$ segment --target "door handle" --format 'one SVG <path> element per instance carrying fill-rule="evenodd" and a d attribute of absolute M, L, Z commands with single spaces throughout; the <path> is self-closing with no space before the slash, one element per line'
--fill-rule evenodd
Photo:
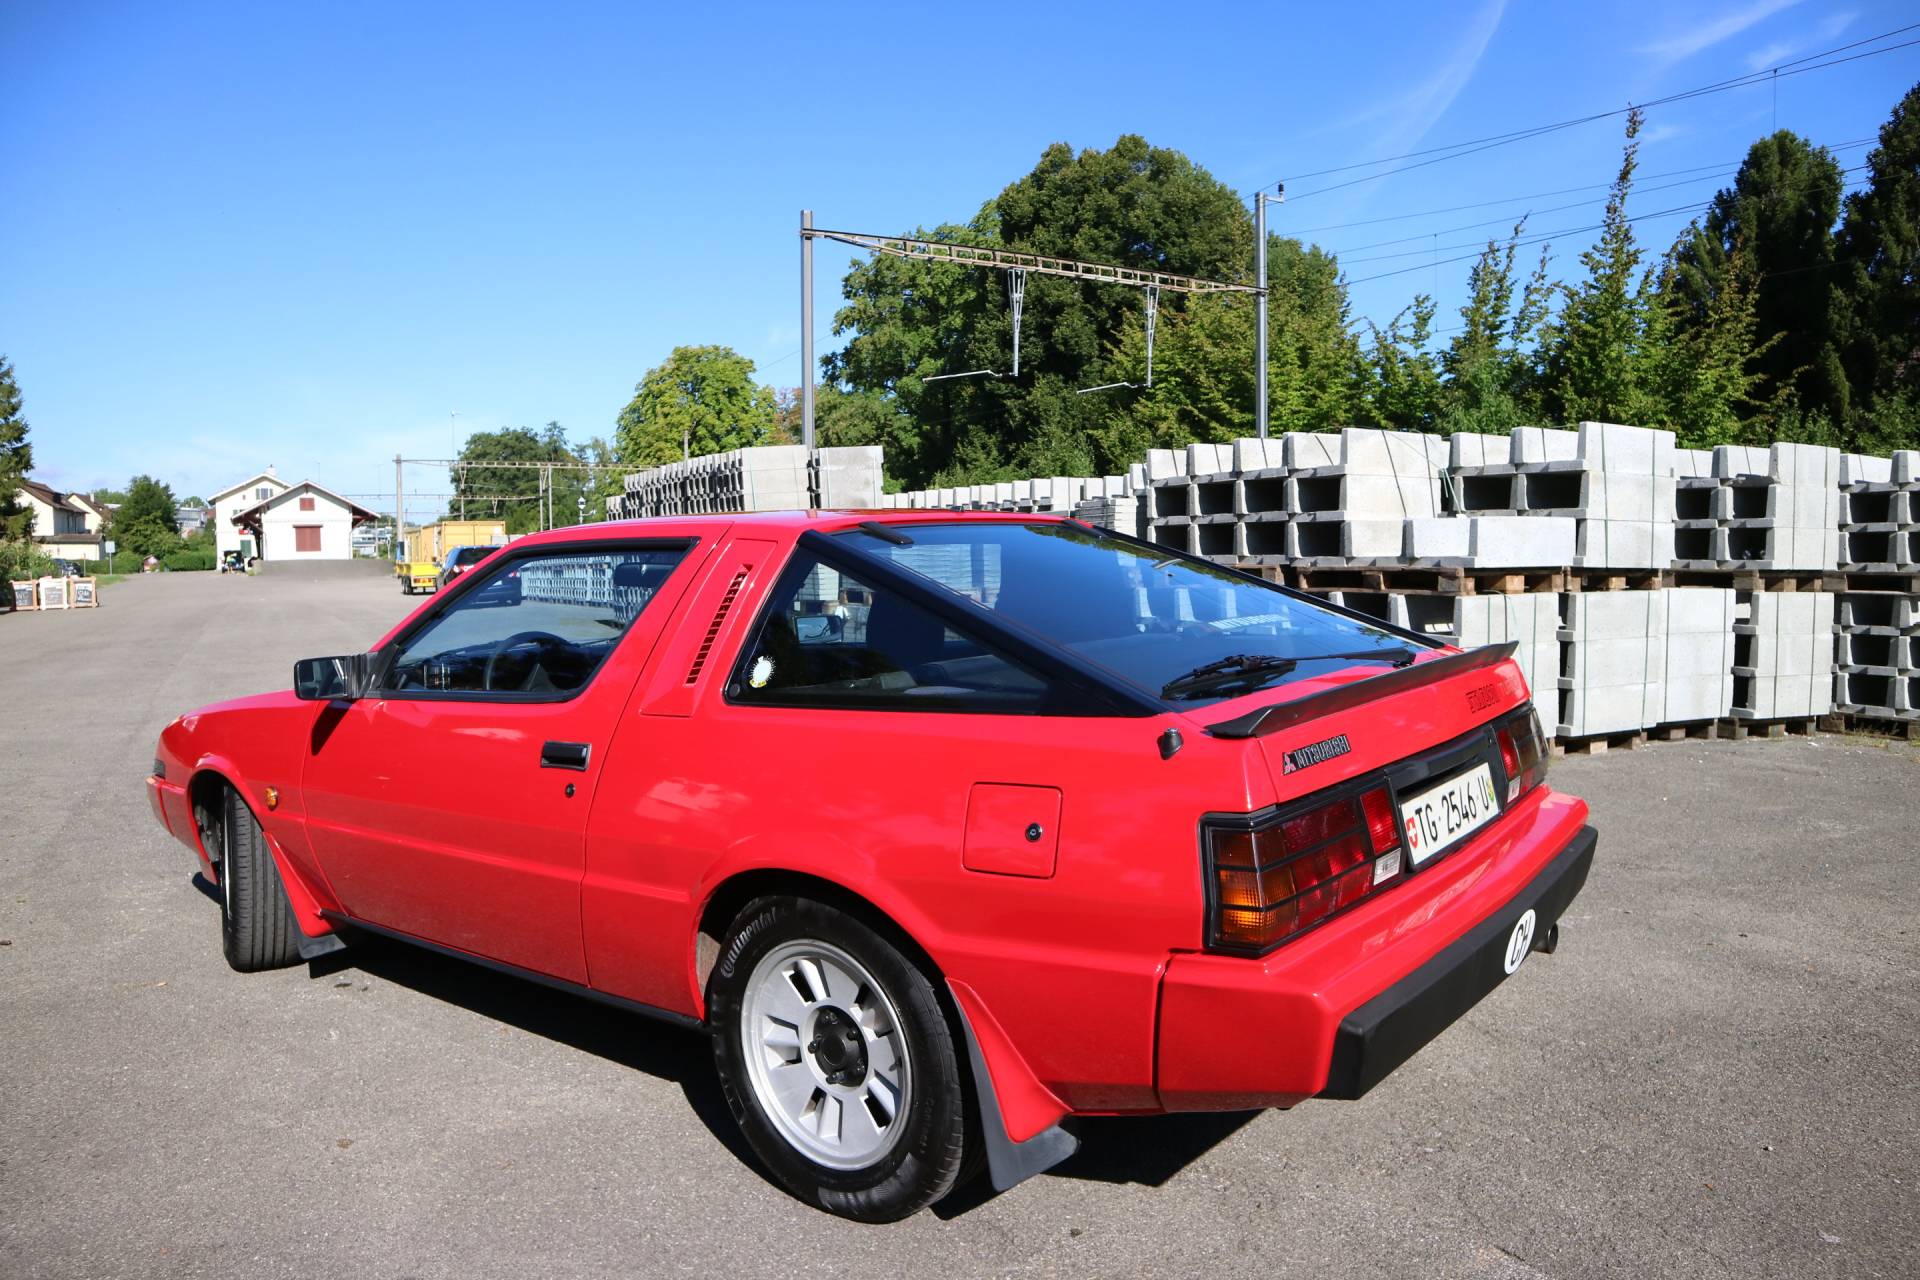
<path fill-rule="evenodd" d="M 583 771 L 587 770 L 591 744 L 572 742 L 548 741 L 543 744 L 540 757 L 540 767 Z"/>

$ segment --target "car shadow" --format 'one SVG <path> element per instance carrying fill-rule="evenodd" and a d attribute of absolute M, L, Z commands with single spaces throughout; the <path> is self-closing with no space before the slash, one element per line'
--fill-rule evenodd
<path fill-rule="evenodd" d="M 486 967 L 378 935 L 346 929 L 346 948 L 307 962 L 308 977 L 317 980 L 355 971 L 678 1085 L 692 1113 L 727 1150 L 769 1184 L 778 1187 L 739 1132 L 717 1078 L 707 1037 L 698 1032 L 659 1022 Z M 1135 1117 L 1087 1117 L 1066 1122 L 1081 1142 L 1077 1153 L 1041 1176 L 1160 1187 L 1260 1114 L 1255 1111 Z M 932 1208 L 943 1221 L 961 1217 L 998 1196 L 984 1172 Z M 221 900 L 218 888 L 197 872 L 191 885 L 216 904 Z"/>
<path fill-rule="evenodd" d="M 1223 1113 L 1192 1113 L 1157 1116 L 1087 1117 L 1067 1120 L 1066 1125 L 1081 1141 L 1075 1154 L 1040 1176 L 1116 1184 L 1134 1184 L 1158 1188 L 1261 1114 L 1257 1111 Z M 998 1197 L 985 1173 L 935 1205 L 932 1210 L 941 1220 L 951 1221 Z"/>
<path fill-rule="evenodd" d="M 732 1154 L 766 1177 L 735 1124 L 714 1070 L 711 1047 L 704 1034 L 615 1008 L 591 999 L 388 938 L 349 929 L 342 931 L 347 947 L 308 962 L 309 977 L 318 979 L 355 971 L 468 1010 L 476 1014 L 678 1085 L 695 1116 Z"/>

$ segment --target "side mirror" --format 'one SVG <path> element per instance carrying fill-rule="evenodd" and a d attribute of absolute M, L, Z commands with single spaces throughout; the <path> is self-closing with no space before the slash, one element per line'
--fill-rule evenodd
<path fill-rule="evenodd" d="M 808 615 L 794 620 L 796 638 L 800 644 L 821 644 L 839 642 L 844 636 L 844 619 L 837 615 Z"/>
<path fill-rule="evenodd" d="M 370 687 L 375 654 L 367 653 L 304 659 L 295 663 L 294 691 L 301 700 L 354 700 L 364 696 Z"/>

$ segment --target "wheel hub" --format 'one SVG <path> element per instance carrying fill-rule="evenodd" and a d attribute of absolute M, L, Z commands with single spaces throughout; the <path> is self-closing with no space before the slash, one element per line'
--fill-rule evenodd
<path fill-rule="evenodd" d="M 829 1006 L 819 1010 L 815 1017 L 812 1036 L 806 1047 L 822 1077 L 829 1084 L 848 1086 L 857 1084 L 865 1078 L 868 1068 L 868 1055 L 864 1037 L 851 1015 L 836 1007 Z"/>

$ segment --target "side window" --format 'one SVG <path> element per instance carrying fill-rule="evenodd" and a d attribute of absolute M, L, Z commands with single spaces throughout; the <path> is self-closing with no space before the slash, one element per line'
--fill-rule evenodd
<path fill-rule="evenodd" d="M 758 630 L 727 687 L 730 699 L 742 704 L 839 706 L 858 709 L 935 710 L 1017 713 L 1040 712 L 1049 691 L 1045 680 L 982 642 L 954 630 L 914 602 L 802 553 L 784 572 Z"/>
<path fill-rule="evenodd" d="M 482 694 L 564 695 L 582 689 L 680 561 L 685 550 L 675 547 L 552 552 L 515 559 L 490 571 L 444 614 L 404 641 L 383 680 L 386 690 Z"/>

